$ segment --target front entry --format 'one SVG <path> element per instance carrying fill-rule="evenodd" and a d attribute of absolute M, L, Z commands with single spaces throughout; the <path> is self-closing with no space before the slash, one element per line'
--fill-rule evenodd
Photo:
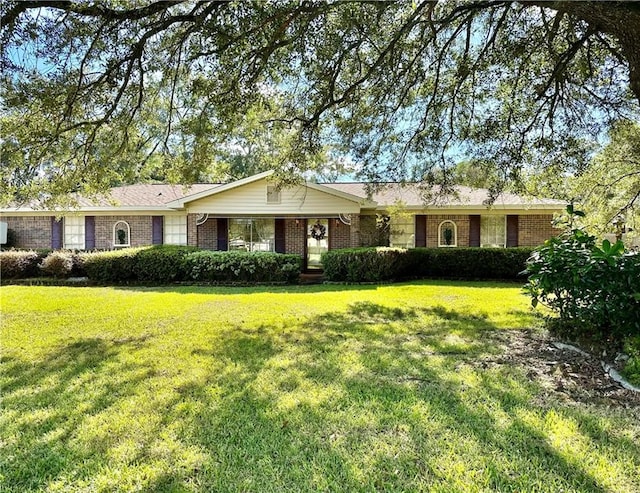
<path fill-rule="evenodd" d="M 329 241 L 329 223 L 328 219 L 308 219 L 307 224 L 306 263 L 307 270 L 317 271 L 322 269 L 321 258 L 322 253 L 328 251 Z"/>

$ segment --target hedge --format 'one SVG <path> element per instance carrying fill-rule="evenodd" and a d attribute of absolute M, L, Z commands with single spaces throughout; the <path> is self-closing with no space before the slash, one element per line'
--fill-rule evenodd
<path fill-rule="evenodd" d="M 282 254 L 266 252 L 239 252 L 199 251 L 186 255 L 184 261 L 188 279 L 195 281 L 212 282 L 236 282 L 297 283 L 301 271 L 301 257 L 294 254 Z"/>
<path fill-rule="evenodd" d="M 83 257 L 85 271 L 91 280 L 104 283 L 135 282 L 145 282 L 164 283 L 178 281 L 215 282 L 281 282 L 292 283 L 297 282 L 301 271 L 301 258 L 297 255 L 287 255 L 264 252 L 257 253 L 201 251 L 194 247 L 164 245 L 160 246 L 140 248 L 131 248 L 107 252 L 88 253 Z"/>
<path fill-rule="evenodd" d="M 391 280 L 404 277 L 406 269 L 407 253 L 405 249 L 382 247 L 369 247 L 365 248 L 359 248 L 332 250 L 323 253 L 321 259 L 324 271 L 324 278 L 330 281 L 357 282 L 371 282 Z"/>
<path fill-rule="evenodd" d="M 101 252 L 88 253 L 83 256 L 83 261 L 85 272 L 90 279 L 98 282 L 111 283 L 126 282 L 136 280 L 135 264 L 136 260 L 136 256 L 143 248 L 126 248 L 126 249 Z"/>
<path fill-rule="evenodd" d="M 140 281 L 147 282 L 170 282 L 178 280 L 183 280 L 187 278 L 184 261 L 185 256 L 198 250 L 198 247 L 167 245 L 163 245 L 140 250 L 136 253 L 134 266 L 135 278 Z"/>
<path fill-rule="evenodd" d="M 465 279 L 500 279 L 509 280 L 526 279 L 524 272 L 527 260 L 531 254 L 534 248 L 494 248 L 462 247 L 460 248 L 419 248 L 408 250 L 408 269 L 404 274 L 408 276 Z"/>
<path fill-rule="evenodd" d="M 10 279 L 34 277 L 39 276 L 39 271 L 38 267 L 42 259 L 42 255 L 35 251 L 31 250 L 27 251 L 21 250 L 6 250 L 0 252 L 0 277 L 4 279 Z"/>
<path fill-rule="evenodd" d="M 373 247 L 365 248 L 335 250 L 324 253 L 322 258 L 325 278 L 330 281 L 353 282 L 373 282 L 413 278 L 491 279 L 514 280 L 524 278 L 523 272 L 526 266 L 526 262 L 532 252 L 533 248 L 429 248 L 401 249 Z"/>

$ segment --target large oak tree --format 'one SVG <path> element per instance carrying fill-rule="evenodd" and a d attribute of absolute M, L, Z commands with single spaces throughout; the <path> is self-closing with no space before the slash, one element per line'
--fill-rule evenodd
<path fill-rule="evenodd" d="M 464 157 L 495 165 L 493 189 L 518 181 L 523 167 L 572 171 L 584 165 L 589 142 L 603 134 L 613 120 L 638 119 L 640 104 L 640 4 L 629 2 L 446 1 L 434 2 L 275 1 L 271 2 L 181 1 L 144 3 L 132 1 L 90 2 L 46 0 L 1 3 L 3 109 L 2 114 L 2 201 L 57 198 L 69 190 L 97 191 L 115 182 L 138 180 L 158 175 L 196 181 L 212 163 L 213 150 L 230 150 L 244 139 L 245 115 L 261 113 L 258 129 L 278 137 L 278 156 L 269 160 L 284 181 L 320 165 L 317 157 L 327 151 L 353 159 L 360 177 L 368 180 L 439 179 L 446 185 L 449 166 Z"/>

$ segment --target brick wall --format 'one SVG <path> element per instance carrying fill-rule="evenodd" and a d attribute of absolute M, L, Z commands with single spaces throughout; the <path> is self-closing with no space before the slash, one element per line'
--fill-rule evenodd
<path fill-rule="evenodd" d="M 51 239 L 52 232 L 51 230 L 52 216 L 1 216 L 0 220 L 7 223 L 9 229 L 12 229 L 16 235 L 16 247 L 26 249 L 47 248 L 51 248 Z"/>
<path fill-rule="evenodd" d="M 333 250 L 334 249 L 349 248 L 351 245 L 351 230 L 350 226 L 344 224 L 336 218 L 329 218 L 329 249 Z"/>
<path fill-rule="evenodd" d="M 362 245 L 362 238 L 360 218 L 360 214 L 351 214 L 351 225 L 349 226 L 350 232 L 350 247 L 358 247 Z"/>
<path fill-rule="evenodd" d="M 202 224 L 197 227 L 197 240 L 199 248 L 213 250 L 217 250 L 217 218 L 210 218 Z"/>
<path fill-rule="evenodd" d="M 544 215 L 520 215 L 518 225 L 518 246 L 537 246 L 541 244 L 546 240 L 560 233 L 562 231 L 552 226 L 553 215 Z"/>
<path fill-rule="evenodd" d="M 192 246 L 198 246 L 198 228 L 196 224 L 196 214 L 187 214 L 187 245 Z"/>
<path fill-rule="evenodd" d="M 296 254 L 304 257 L 306 239 L 305 220 L 303 219 L 285 219 L 285 243 L 286 253 Z"/>
<path fill-rule="evenodd" d="M 469 215 L 428 215 L 426 228 L 427 238 L 426 247 L 438 247 L 438 229 L 440 224 L 444 221 L 451 221 L 455 223 L 457 230 L 457 247 L 464 247 L 469 246 Z"/>
<path fill-rule="evenodd" d="M 113 248 L 113 227 L 119 221 L 124 221 L 128 223 L 130 228 L 130 241 L 132 247 L 152 245 L 152 220 L 151 216 L 122 216 L 95 216 L 95 248 L 102 250 Z"/>

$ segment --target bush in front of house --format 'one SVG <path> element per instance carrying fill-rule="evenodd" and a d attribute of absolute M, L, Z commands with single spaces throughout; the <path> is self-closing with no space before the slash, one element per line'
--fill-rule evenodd
<path fill-rule="evenodd" d="M 59 278 L 67 277 L 71 275 L 77 262 L 78 255 L 71 251 L 59 250 L 52 252 L 45 257 L 40 265 L 40 268 L 43 274 Z"/>
<path fill-rule="evenodd" d="M 427 278 L 478 279 L 489 279 L 512 280 L 523 278 L 527 260 L 534 249 L 525 247 L 515 248 L 495 248 L 458 247 L 454 248 L 416 248 L 407 251 L 408 258 L 406 276 L 411 277 Z"/>
<path fill-rule="evenodd" d="M 184 259 L 187 278 L 194 281 L 218 283 L 239 282 L 251 283 L 255 282 L 272 283 L 297 283 L 301 272 L 301 257 L 294 254 L 284 254 L 265 252 L 215 251 L 199 251 L 187 254 Z"/>
<path fill-rule="evenodd" d="M 167 245 L 159 245 L 139 250 L 135 255 L 134 274 L 136 279 L 143 282 L 170 282 L 188 279 L 184 261 L 185 256 L 198 250 L 197 247 L 189 246 Z"/>
<path fill-rule="evenodd" d="M 599 247 L 595 237 L 581 229 L 577 228 L 549 240 L 542 246 L 534 251 L 527 265 L 529 280 L 526 288 L 532 298 L 533 305 L 542 304 L 548 306 L 558 317 L 550 321 L 554 330 L 564 335 L 581 338 L 596 338 L 609 342 L 621 344 L 625 337 L 640 335 L 640 254 L 629 254 L 624 252 L 624 245 L 619 241 L 613 244 L 605 239 Z"/>
<path fill-rule="evenodd" d="M 363 248 L 356 248 L 333 250 L 323 253 L 321 258 L 325 279 L 330 281 L 349 282 L 373 282 L 394 280 L 405 276 L 407 258 L 407 249 L 383 247 L 367 247 Z"/>
<path fill-rule="evenodd" d="M 83 264 L 86 274 L 91 280 L 102 283 L 112 283 L 127 282 L 136 280 L 136 255 L 144 248 L 127 248 L 123 249 L 103 252 L 93 252 L 84 254 L 82 257 Z"/>
<path fill-rule="evenodd" d="M 531 254 L 533 248 L 422 248 L 406 249 L 371 247 L 365 248 L 334 250 L 324 253 L 322 259 L 325 278 L 330 281 L 351 282 L 370 282 L 414 278 L 488 279 L 514 280 L 523 277 L 527 259 Z"/>
<path fill-rule="evenodd" d="M 0 252 L 0 277 L 7 279 L 27 278 L 38 276 L 39 271 L 38 267 L 42 257 L 35 251 L 31 250 L 27 251 L 23 250 L 5 250 Z"/>

